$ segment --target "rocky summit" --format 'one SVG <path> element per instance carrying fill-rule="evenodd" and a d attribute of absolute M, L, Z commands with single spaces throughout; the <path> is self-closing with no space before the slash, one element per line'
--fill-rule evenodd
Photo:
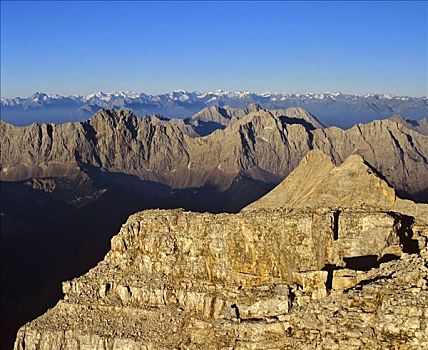
<path fill-rule="evenodd" d="M 22 327 L 18 332 L 15 344 L 15 350 L 40 349 L 244 349 L 423 349 L 428 347 L 428 237 L 427 206 L 399 199 L 390 185 L 360 157 L 351 155 L 338 167 L 321 151 L 311 151 L 287 179 L 264 198 L 237 214 L 192 213 L 181 210 L 149 210 L 132 215 L 111 241 L 111 250 L 99 264 L 81 277 L 63 283 L 64 298 L 44 315 Z"/>
<path fill-rule="evenodd" d="M 319 150 L 311 150 L 303 159 L 299 165 L 284 181 L 262 198 L 246 207 L 244 210 L 252 210 L 260 208 L 271 209 L 286 208 L 290 209 L 301 208 L 334 208 L 339 210 L 343 208 L 360 210 L 364 208 L 369 208 L 386 211 L 394 211 L 418 217 L 422 220 L 428 220 L 428 205 L 416 204 L 411 201 L 399 198 L 392 187 L 384 180 L 382 176 L 358 155 L 354 154 L 350 156 L 339 166 L 335 166 L 329 157 Z"/>

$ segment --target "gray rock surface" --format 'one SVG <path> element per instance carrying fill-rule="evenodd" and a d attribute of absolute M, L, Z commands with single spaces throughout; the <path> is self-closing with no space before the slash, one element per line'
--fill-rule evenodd
<path fill-rule="evenodd" d="M 204 137 L 196 137 L 190 125 L 179 122 L 164 121 L 157 117 L 138 118 L 128 111 L 100 111 L 87 121 L 78 123 L 32 125 L 25 127 L 17 127 L 1 122 L 0 127 L 1 138 L 0 177 L 1 181 L 16 181 L 34 178 L 71 176 L 81 170 L 91 167 L 104 171 L 135 176 L 142 180 L 152 181 L 175 188 L 185 188 L 210 186 L 221 191 L 228 189 L 238 177 L 242 177 L 270 184 L 277 184 L 291 172 L 311 149 L 320 149 L 331 157 L 335 165 L 341 164 L 350 154 L 358 154 L 375 169 L 384 175 L 393 188 L 414 198 L 424 198 L 428 189 L 428 137 L 402 123 L 389 120 L 375 121 L 368 124 L 359 124 L 348 130 L 336 128 L 319 128 L 311 122 L 311 116 L 298 109 L 288 109 L 282 113 L 260 110 L 249 113 L 232 122 L 223 130 L 218 130 Z"/>
<path fill-rule="evenodd" d="M 390 118 L 391 122 L 392 121 L 398 122 L 403 124 L 410 128 L 412 128 L 416 130 L 425 135 L 428 135 L 428 119 L 427 117 L 423 118 L 418 121 L 410 120 L 403 117 L 399 115 L 395 115 Z"/>

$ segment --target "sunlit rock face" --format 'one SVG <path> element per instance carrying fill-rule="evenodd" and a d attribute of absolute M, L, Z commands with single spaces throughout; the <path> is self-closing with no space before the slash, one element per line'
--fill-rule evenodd
<path fill-rule="evenodd" d="M 306 206 L 286 207 L 284 199 L 277 208 L 256 204 L 237 214 L 217 214 L 195 213 L 178 210 L 149 210 L 132 215 L 111 242 L 111 250 L 101 262 L 86 274 L 63 284 L 64 297 L 52 310 L 19 329 L 14 349 L 231 349 L 379 349 L 384 348 L 419 349 L 428 347 L 428 330 L 426 322 L 428 315 L 428 227 L 425 216 L 418 216 L 426 207 L 409 202 L 405 202 L 406 213 L 373 206 L 371 195 L 368 200 L 360 199 L 359 206 L 335 205 L 334 193 L 342 194 L 340 190 L 327 192 L 332 200 L 330 207 L 313 208 Z M 373 172 L 368 174 L 359 161 L 355 171 L 338 171 L 342 175 L 336 179 L 346 183 L 352 178 L 365 179 L 383 191 L 390 187 Z M 385 191 L 385 197 L 395 209 L 398 200 L 393 192 Z M 319 164 L 319 154 L 311 154 L 306 162 Z M 274 190 L 275 198 L 281 198 L 280 193 Z M 311 185 L 320 192 L 322 187 Z"/>

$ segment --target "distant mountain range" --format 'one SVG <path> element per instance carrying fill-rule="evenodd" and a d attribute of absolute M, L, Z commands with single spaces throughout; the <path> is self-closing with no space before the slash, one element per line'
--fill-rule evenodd
<path fill-rule="evenodd" d="M 177 90 L 169 93 L 154 95 L 132 92 L 113 92 L 109 93 L 99 92 L 83 96 L 74 95 L 70 96 L 52 95 L 38 92 L 28 97 L 1 98 L 1 119 L 15 125 L 27 125 L 34 122 L 41 123 L 60 123 L 74 121 L 81 121 L 86 119 L 102 108 L 107 109 L 128 109 L 139 115 L 160 114 L 169 118 L 187 118 L 207 107 L 217 106 L 218 107 L 245 108 L 252 103 L 258 104 L 265 109 L 284 109 L 290 107 L 302 107 L 326 124 L 347 128 L 359 122 L 364 123 L 376 119 L 388 118 L 395 114 L 404 115 L 409 118 L 417 120 L 428 116 L 428 97 L 407 97 L 388 95 L 369 94 L 360 96 L 340 93 L 312 93 L 302 94 L 272 93 L 268 92 L 259 94 L 247 91 L 241 92 L 229 92 L 221 90 L 206 93 Z"/>

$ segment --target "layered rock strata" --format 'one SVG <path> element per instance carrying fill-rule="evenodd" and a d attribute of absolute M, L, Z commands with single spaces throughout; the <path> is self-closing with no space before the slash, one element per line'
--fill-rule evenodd
<path fill-rule="evenodd" d="M 428 226 L 418 231 L 405 233 L 406 220 L 390 213 L 379 212 L 341 213 L 338 235 L 334 226 L 336 213 L 329 211 L 293 212 L 264 210 L 238 214 L 199 214 L 187 212 L 152 210 L 133 215 L 112 240 L 112 249 L 100 264 L 83 276 L 63 284 L 64 299 L 40 318 L 20 329 L 14 349 L 111 349 L 240 348 L 244 349 L 301 348 L 318 344 L 320 348 L 338 348 L 380 347 L 387 344 L 407 347 L 427 345 L 428 283 L 426 241 L 428 237 Z M 378 265 L 383 259 L 392 261 Z"/>

